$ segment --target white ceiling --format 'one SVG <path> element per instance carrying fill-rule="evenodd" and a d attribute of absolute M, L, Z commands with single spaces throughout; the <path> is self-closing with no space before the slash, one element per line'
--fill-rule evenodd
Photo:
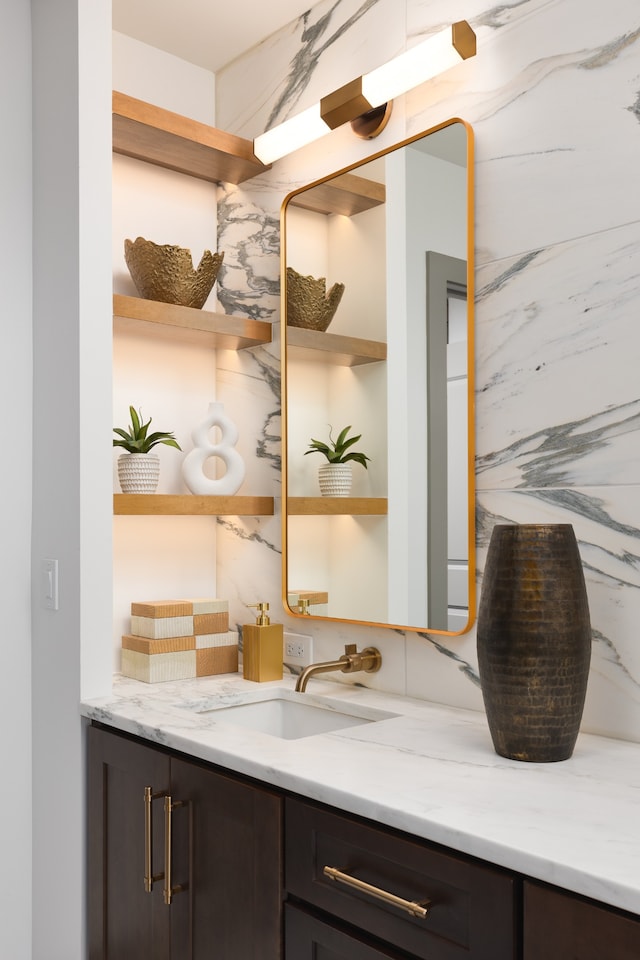
<path fill-rule="evenodd" d="M 296 19 L 313 6 L 314 0 L 112 0 L 113 26 L 115 30 L 209 70 L 215 72 L 290 22 Z"/>

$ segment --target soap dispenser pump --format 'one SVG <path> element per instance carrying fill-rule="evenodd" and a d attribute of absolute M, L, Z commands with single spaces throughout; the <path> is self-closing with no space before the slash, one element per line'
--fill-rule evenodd
<path fill-rule="evenodd" d="M 272 624 L 268 615 L 269 604 L 264 602 L 247 605 L 257 608 L 258 612 L 255 624 L 248 624 L 243 626 L 242 636 L 243 646 L 243 675 L 245 679 L 258 682 L 262 682 L 283 679 L 283 625 L 278 623 Z"/>

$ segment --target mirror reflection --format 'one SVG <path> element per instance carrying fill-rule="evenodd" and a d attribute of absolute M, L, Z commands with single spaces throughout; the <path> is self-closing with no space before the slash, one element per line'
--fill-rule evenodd
<path fill-rule="evenodd" d="M 472 369 L 472 131 L 462 120 L 452 120 L 377 156 L 291 194 L 283 206 L 284 484 L 284 562 L 286 598 L 291 613 L 441 632 L 463 632 L 474 615 L 473 562 Z M 348 487 L 334 474 L 352 473 Z"/>

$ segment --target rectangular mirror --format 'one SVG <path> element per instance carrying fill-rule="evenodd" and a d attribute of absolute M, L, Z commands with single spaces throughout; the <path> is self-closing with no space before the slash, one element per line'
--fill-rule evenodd
<path fill-rule="evenodd" d="M 470 125 L 455 118 L 367 160 L 289 194 L 282 212 L 283 475 L 283 561 L 285 602 L 292 614 L 444 633 L 463 633 L 472 623 L 475 608 L 473 441 L 473 140 Z M 311 443 L 328 444 L 329 454 L 347 426 L 345 456 L 356 451 L 369 459 L 351 459 L 352 485 L 348 493 L 321 495 L 317 472 L 329 459 Z"/>

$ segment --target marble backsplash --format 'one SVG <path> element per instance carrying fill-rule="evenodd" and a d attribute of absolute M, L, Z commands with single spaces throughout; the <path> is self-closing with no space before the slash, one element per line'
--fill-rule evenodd
<path fill-rule="evenodd" d="M 636 184 L 640 141 L 640 13 L 636 0 L 514 0 L 493 6 L 481 0 L 460 0 L 454 18 L 467 18 L 478 35 L 478 56 L 408 95 L 396 105 L 391 125 L 374 144 L 357 142 L 343 129 L 281 161 L 267 174 L 239 187 L 221 186 L 218 204 L 219 244 L 227 252 L 218 295 L 226 310 L 279 322 L 279 220 L 281 203 L 290 190 L 452 116 L 464 117 L 474 128 L 476 155 L 476 449 L 478 589 L 491 528 L 495 522 L 572 522 L 585 567 L 594 639 L 592 666 L 583 729 L 640 741 L 640 504 L 640 402 L 635 381 L 640 336 L 634 312 L 640 302 L 640 195 Z M 217 125 L 250 138 L 450 21 L 451 5 L 443 0 L 406 0 L 398 17 L 398 0 L 325 0 L 217 76 Z M 305 632 L 313 635 L 317 660 L 336 656 L 344 642 L 376 643 L 384 655 L 383 671 L 365 680 L 368 685 L 456 706 L 482 709 L 473 631 L 460 638 L 305 620 Z M 219 356 L 218 396 L 234 408 L 239 428 L 255 436 L 262 491 L 280 497 L 280 396 L 278 335 L 269 347 Z M 280 517 L 218 521 L 218 591 L 231 599 L 238 622 L 246 617 L 245 603 L 269 598 L 275 618 L 298 633 L 300 622 L 282 611 Z"/>

